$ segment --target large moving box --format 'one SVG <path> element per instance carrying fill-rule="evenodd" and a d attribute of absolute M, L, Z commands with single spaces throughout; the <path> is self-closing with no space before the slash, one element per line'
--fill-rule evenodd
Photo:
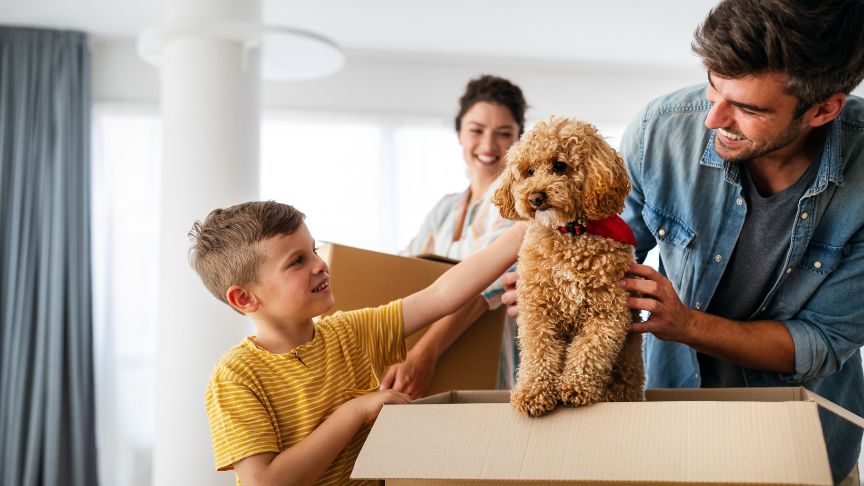
<path fill-rule="evenodd" d="M 560 408 L 541 418 L 525 418 L 510 407 L 508 391 L 451 392 L 425 398 L 408 405 L 384 405 L 357 460 L 351 477 L 357 479 L 383 479 L 387 485 L 430 485 L 435 484 L 484 485 L 507 481 L 506 485 L 594 483 L 611 484 L 831 484 L 831 475 L 817 410 L 821 406 L 864 428 L 864 419 L 802 388 L 748 388 L 740 389 L 698 389 L 648 390 L 646 402 L 602 403 L 580 408 Z"/>
<path fill-rule="evenodd" d="M 376 306 L 407 296 L 426 287 L 451 266 L 453 262 L 438 261 L 385 254 L 331 243 L 322 246 L 318 253 L 328 263 L 330 270 L 330 282 L 335 298 L 335 307 L 330 312 Z M 505 311 L 503 307 L 487 312 L 466 330 L 440 357 L 428 395 L 454 389 L 472 389 L 477 390 L 494 389 L 496 385 Z M 425 333 L 425 329 L 408 338 L 409 349 Z"/>

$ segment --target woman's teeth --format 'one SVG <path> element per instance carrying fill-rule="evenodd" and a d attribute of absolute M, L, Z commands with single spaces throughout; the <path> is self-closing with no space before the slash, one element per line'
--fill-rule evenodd
<path fill-rule="evenodd" d="M 498 157 L 494 156 L 477 155 L 476 157 L 481 163 L 488 164 L 492 163 L 498 160 Z"/>
<path fill-rule="evenodd" d="M 743 136 L 735 134 L 726 130 L 722 128 L 718 128 L 718 131 L 724 136 L 733 140 L 744 140 L 747 138 Z"/>

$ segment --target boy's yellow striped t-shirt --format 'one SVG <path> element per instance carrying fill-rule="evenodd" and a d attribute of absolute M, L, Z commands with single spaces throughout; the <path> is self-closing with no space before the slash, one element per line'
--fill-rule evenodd
<path fill-rule="evenodd" d="M 316 325 L 313 339 L 289 353 L 274 354 L 256 345 L 251 336 L 224 354 L 214 368 L 206 392 L 206 402 L 216 466 L 221 471 L 233 469 L 233 463 L 250 456 L 262 453 L 279 453 L 298 443 L 316 428 L 341 404 L 361 394 L 377 390 L 382 370 L 388 365 L 404 360 L 405 354 L 401 299 L 383 306 L 348 312 L 338 312 L 323 318 Z M 316 484 L 347 482 L 356 458 L 370 429 L 364 426 L 339 454 Z"/>

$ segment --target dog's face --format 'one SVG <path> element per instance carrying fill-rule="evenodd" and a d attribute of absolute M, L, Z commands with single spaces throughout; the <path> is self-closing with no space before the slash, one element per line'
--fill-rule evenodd
<path fill-rule="evenodd" d="M 623 211 L 624 200 L 630 189 L 630 184 L 622 158 L 599 134 L 594 126 L 577 120 L 553 117 L 536 125 L 511 147 L 506 156 L 506 166 L 501 176 L 502 180 L 492 199 L 504 217 L 514 220 L 531 220 L 545 227 L 556 228 L 572 221 L 584 222 L 603 219 Z"/>

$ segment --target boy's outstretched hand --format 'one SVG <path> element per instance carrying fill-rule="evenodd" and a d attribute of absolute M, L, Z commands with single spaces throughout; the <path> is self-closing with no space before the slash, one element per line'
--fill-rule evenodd
<path fill-rule="evenodd" d="M 411 400 L 410 395 L 392 390 L 382 390 L 363 395 L 346 402 L 344 406 L 350 408 L 363 423 L 370 424 L 374 422 L 384 404 L 408 404 Z"/>

